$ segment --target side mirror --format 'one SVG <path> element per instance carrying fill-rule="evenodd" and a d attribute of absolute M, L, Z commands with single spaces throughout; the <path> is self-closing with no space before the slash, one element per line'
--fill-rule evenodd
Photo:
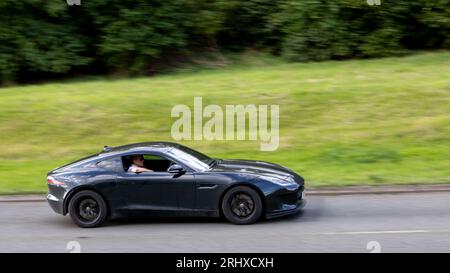
<path fill-rule="evenodd" d="M 175 164 L 171 165 L 168 169 L 168 172 L 171 173 L 180 173 L 184 171 L 184 168 L 181 166 L 177 164 Z"/>

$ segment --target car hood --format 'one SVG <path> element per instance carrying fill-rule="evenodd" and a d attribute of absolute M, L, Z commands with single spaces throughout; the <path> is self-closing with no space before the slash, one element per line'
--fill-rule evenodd
<path fill-rule="evenodd" d="M 262 161 L 246 160 L 234 159 L 228 160 L 224 160 L 220 159 L 216 165 L 210 170 L 213 172 L 234 172 L 250 174 L 257 176 L 269 176 L 284 179 L 291 177 L 296 181 L 301 184 L 303 183 L 303 179 L 293 171 L 285 167 L 272 163 Z"/>

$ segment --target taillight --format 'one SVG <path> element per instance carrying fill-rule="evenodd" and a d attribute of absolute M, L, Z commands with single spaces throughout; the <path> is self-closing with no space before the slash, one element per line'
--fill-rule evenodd
<path fill-rule="evenodd" d="M 57 181 L 57 180 L 50 176 L 48 176 L 47 179 L 47 181 L 49 185 L 63 186 L 67 185 L 63 182 Z"/>

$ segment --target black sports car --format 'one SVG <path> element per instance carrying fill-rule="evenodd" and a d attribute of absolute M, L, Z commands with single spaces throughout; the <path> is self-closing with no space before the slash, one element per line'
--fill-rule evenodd
<path fill-rule="evenodd" d="M 258 161 L 214 159 L 182 145 L 166 142 L 147 142 L 111 148 L 106 146 L 101 152 L 50 171 L 47 178 L 49 191 L 47 197 L 48 202 L 55 212 L 65 215 L 69 213 L 73 221 L 81 227 L 98 227 L 108 218 L 154 215 L 159 216 L 203 216 L 216 217 L 223 216 L 231 222 L 237 224 L 251 224 L 263 217 L 270 218 L 295 213 L 303 206 L 304 179 L 291 170 L 276 164 Z M 138 156 L 142 162 L 141 166 L 151 170 L 143 172 L 131 172 L 133 161 Z"/>

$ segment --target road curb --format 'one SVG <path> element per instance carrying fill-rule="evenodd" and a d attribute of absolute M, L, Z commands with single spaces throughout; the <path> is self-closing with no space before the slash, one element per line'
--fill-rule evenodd
<path fill-rule="evenodd" d="M 0 203 L 5 202 L 42 202 L 46 201 L 46 194 L 33 194 L 31 195 L 0 195 Z"/>
<path fill-rule="evenodd" d="M 395 185 L 373 186 L 359 186 L 337 187 L 326 187 L 306 189 L 306 194 L 309 195 L 325 196 L 336 195 L 345 195 L 378 194 L 396 194 L 419 193 L 429 193 L 450 192 L 450 184 L 435 184 L 425 185 Z"/>
<path fill-rule="evenodd" d="M 306 196 L 327 196 L 350 195 L 375 194 L 396 194 L 419 193 L 429 193 L 450 192 L 450 184 L 432 184 L 430 185 L 397 185 L 375 186 L 358 186 L 338 187 L 334 187 L 306 188 Z M 46 194 L 33 194 L 31 195 L 0 195 L 0 203 L 9 202 L 46 202 Z"/>

